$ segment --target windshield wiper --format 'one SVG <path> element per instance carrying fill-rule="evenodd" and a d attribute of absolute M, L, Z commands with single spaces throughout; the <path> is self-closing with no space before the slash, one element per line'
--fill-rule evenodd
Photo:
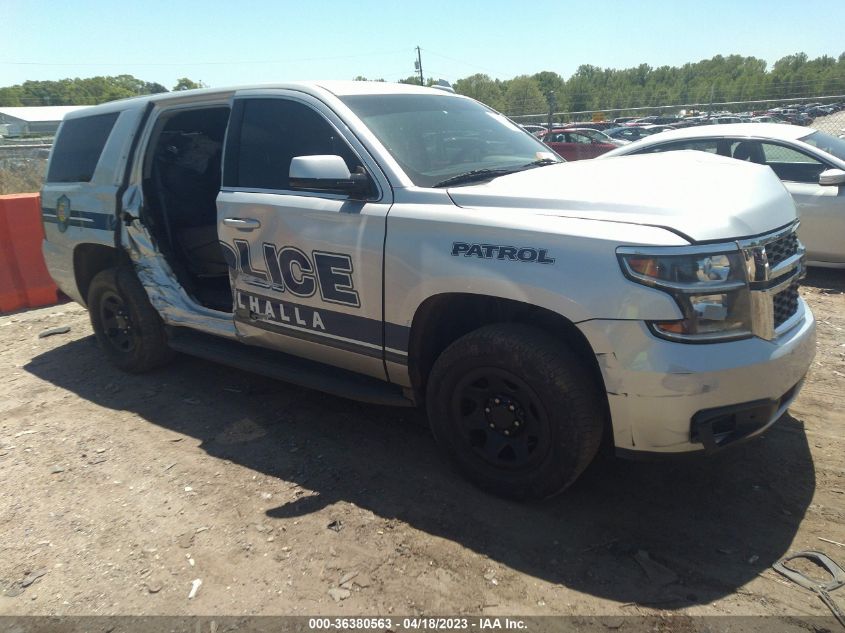
<path fill-rule="evenodd" d="M 521 168 L 508 168 L 506 169 L 478 169 L 459 174 L 436 183 L 433 187 L 441 187 L 459 184 L 474 182 L 491 179 L 519 171 Z"/>
<path fill-rule="evenodd" d="M 527 168 L 557 164 L 565 162 L 563 159 L 543 158 L 530 162 L 523 166 Z"/>

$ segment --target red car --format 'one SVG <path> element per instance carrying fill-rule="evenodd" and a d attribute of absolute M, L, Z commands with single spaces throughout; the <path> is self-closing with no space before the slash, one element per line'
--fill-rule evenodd
<path fill-rule="evenodd" d="M 568 129 L 555 129 L 542 136 L 541 140 L 558 154 L 568 161 L 573 161 L 594 158 L 618 147 L 611 139 L 597 130 L 587 129 Z"/>

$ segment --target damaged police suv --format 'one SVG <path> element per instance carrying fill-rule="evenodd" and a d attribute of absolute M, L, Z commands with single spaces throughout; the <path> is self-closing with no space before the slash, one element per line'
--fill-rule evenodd
<path fill-rule="evenodd" d="M 114 102 L 70 113 L 57 133 L 42 194 L 45 260 L 60 289 L 87 308 L 100 346 L 117 367 L 132 372 L 151 370 L 181 351 L 341 396 L 386 405 L 426 407 L 435 438 L 469 478 L 485 489 L 516 498 L 546 497 L 568 486 L 593 459 L 603 439 L 625 455 L 709 452 L 760 433 L 780 418 L 796 395 L 815 352 L 813 316 L 797 291 L 805 266 L 793 201 L 769 168 L 693 151 L 565 163 L 544 145 L 503 116 L 475 101 L 437 89 L 369 82 L 323 82 L 172 93 Z"/>

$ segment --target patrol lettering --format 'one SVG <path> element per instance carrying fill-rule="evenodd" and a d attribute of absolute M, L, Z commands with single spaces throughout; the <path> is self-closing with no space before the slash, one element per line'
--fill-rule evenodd
<path fill-rule="evenodd" d="M 528 263 L 553 264 L 556 260 L 548 255 L 548 249 L 540 249 L 532 247 L 518 247 L 502 245 L 468 243 L 462 242 L 453 242 L 451 256 L 475 257 L 483 259 L 492 259 L 523 262 Z"/>

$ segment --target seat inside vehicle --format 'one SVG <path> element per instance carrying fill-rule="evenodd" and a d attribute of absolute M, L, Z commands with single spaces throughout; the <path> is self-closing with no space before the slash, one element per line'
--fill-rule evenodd
<path fill-rule="evenodd" d="M 759 164 L 764 164 L 766 163 L 762 148 L 759 142 L 755 141 L 742 141 L 735 146 L 732 157 L 737 160 L 741 160 L 753 162 Z"/>
<path fill-rule="evenodd" d="M 229 115 L 229 107 L 213 107 L 193 110 L 182 110 L 162 116 L 155 129 L 145 159 L 144 195 L 145 201 L 142 219 L 185 290 L 206 307 L 228 312 L 233 308 L 228 266 L 218 239 L 217 228 L 216 198 L 220 188 L 221 176 L 222 146 Z"/>

